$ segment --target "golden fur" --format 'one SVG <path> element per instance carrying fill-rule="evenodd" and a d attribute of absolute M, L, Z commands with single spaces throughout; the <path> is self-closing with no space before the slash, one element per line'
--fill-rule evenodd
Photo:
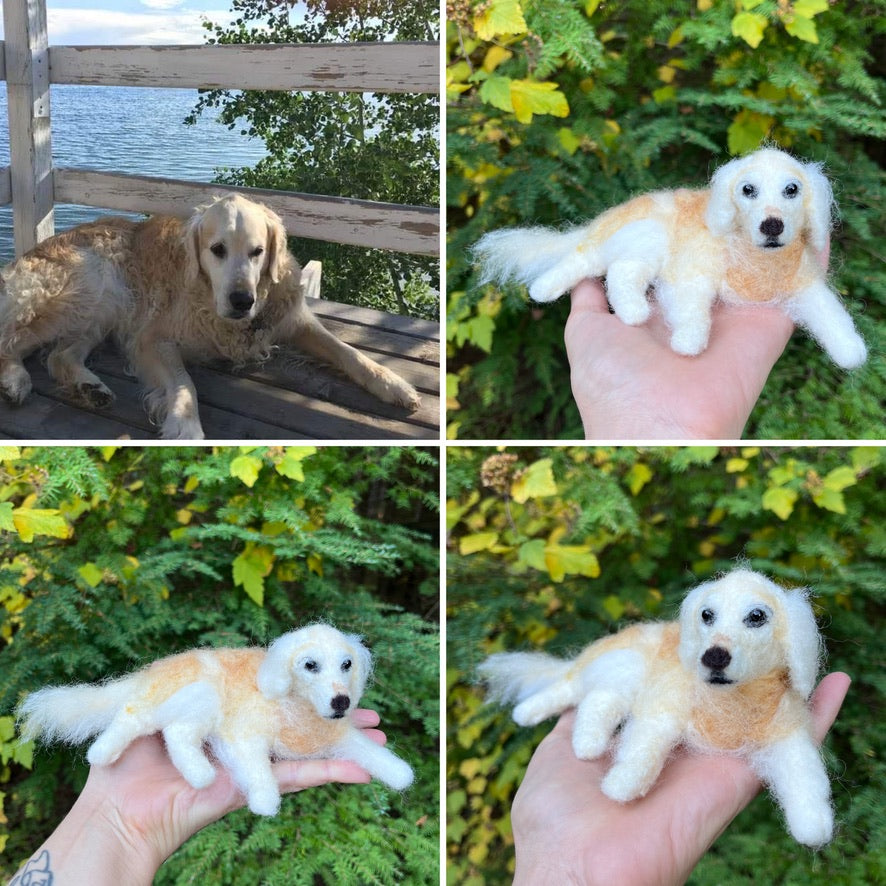
<path fill-rule="evenodd" d="M 31 352 L 44 344 L 54 344 L 48 362 L 50 373 L 71 396 L 100 408 L 113 400 L 113 394 L 84 362 L 96 345 L 110 335 L 118 341 L 132 369 L 146 387 L 149 412 L 162 427 L 163 438 L 202 439 L 196 392 L 184 362 L 223 358 L 237 364 L 266 359 L 277 344 L 290 344 L 331 364 L 380 399 L 415 410 L 421 401 L 409 383 L 330 334 L 311 313 L 302 294 L 300 267 L 286 247 L 286 233 L 279 217 L 266 207 L 233 193 L 200 208 L 185 222 L 170 216 L 156 216 L 140 222 L 113 217 L 81 226 L 52 238 L 3 270 L 0 297 L 0 394 L 13 403 L 21 403 L 31 390 L 30 378 L 21 361 Z"/>

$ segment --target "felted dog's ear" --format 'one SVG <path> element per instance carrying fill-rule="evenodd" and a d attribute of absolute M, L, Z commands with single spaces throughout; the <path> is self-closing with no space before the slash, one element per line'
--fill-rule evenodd
<path fill-rule="evenodd" d="M 832 188 L 830 182 L 821 170 L 822 166 L 818 163 L 804 163 L 802 169 L 807 182 L 806 211 L 806 225 L 809 231 L 811 243 L 816 251 L 822 252 L 826 249 L 832 225 L 834 204 Z"/>
<path fill-rule="evenodd" d="M 812 608 L 808 600 L 806 591 L 802 589 L 784 590 L 784 605 L 787 624 L 787 635 L 785 641 L 785 651 L 791 682 L 804 698 L 808 698 L 812 693 L 819 670 L 823 648 L 821 637 L 819 633 Z"/>
<path fill-rule="evenodd" d="M 362 695 L 368 680 L 372 672 L 372 665 L 371 654 L 369 650 L 362 642 L 362 638 L 357 635 L 344 635 L 349 644 L 353 650 L 353 654 L 356 659 L 358 670 L 355 681 L 354 692 L 356 697 L 352 697 L 352 704 L 355 706 L 358 700 Z"/>
<path fill-rule="evenodd" d="M 185 265 L 184 270 L 187 282 L 192 282 L 197 279 L 201 271 L 200 260 L 200 227 L 203 215 L 202 207 L 195 210 L 191 217 L 182 226 L 182 238 L 185 255 Z"/>
<path fill-rule="evenodd" d="M 267 207 L 262 206 L 266 216 L 268 231 L 268 273 L 273 283 L 278 283 L 289 260 L 286 231 L 281 218 Z"/>
<path fill-rule="evenodd" d="M 736 215 L 736 208 L 733 197 L 733 184 L 740 168 L 745 162 L 745 158 L 736 158 L 718 169 L 711 178 L 709 203 L 705 213 L 705 221 L 710 231 L 717 236 L 725 235 L 731 230 L 734 224 Z"/>
<path fill-rule="evenodd" d="M 281 636 L 270 645 L 257 673 L 256 682 L 260 692 L 268 698 L 279 698 L 285 696 L 291 690 L 293 681 L 292 660 L 296 650 L 302 641 L 301 631 L 295 631 Z"/>

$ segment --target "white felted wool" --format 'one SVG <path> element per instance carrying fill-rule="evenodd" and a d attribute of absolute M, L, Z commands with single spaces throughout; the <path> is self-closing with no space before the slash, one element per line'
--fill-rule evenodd
<path fill-rule="evenodd" d="M 677 354 L 697 355 L 708 346 L 712 304 L 718 299 L 735 304 L 768 304 L 778 306 L 797 324 L 806 328 L 838 365 L 849 370 L 865 363 L 867 348 L 835 293 L 828 287 L 819 256 L 827 246 L 833 211 L 832 189 L 819 164 L 802 162 L 779 150 L 767 148 L 727 163 L 715 173 L 708 189 L 663 191 L 644 195 L 612 208 L 585 225 L 564 232 L 543 228 L 509 229 L 489 232 L 473 248 L 484 282 L 512 280 L 527 285 L 532 299 L 541 302 L 552 301 L 587 277 L 606 277 L 607 298 L 615 314 L 628 325 L 643 324 L 651 314 L 646 292 L 652 287 L 672 333 L 670 345 Z"/>
<path fill-rule="evenodd" d="M 211 784 L 217 772 L 206 754 L 206 746 L 246 796 L 250 808 L 255 814 L 272 815 L 279 810 L 280 796 L 271 766 L 273 760 L 319 758 L 352 760 L 395 790 L 406 789 L 414 777 L 410 767 L 386 748 L 374 744 L 353 725 L 348 714 L 358 703 L 371 670 L 370 653 L 355 635 L 346 635 L 327 625 L 315 624 L 284 635 L 268 648 L 196 650 L 165 658 L 130 676 L 104 684 L 46 688 L 28 696 L 19 708 L 23 738 L 55 739 L 75 744 L 96 736 L 86 756 L 91 765 L 112 765 L 135 738 L 162 732 L 171 761 L 190 785 L 198 790 Z"/>
<path fill-rule="evenodd" d="M 833 832 L 828 776 L 812 737 L 807 705 L 820 665 L 822 644 L 805 591 L 782 589 L 761 574 L 738 568 L 722 578 L 702 584 L 689 593 L 682 604 L 678 621 L 636 624 L 590 645 L 575 660 L 565 661 L 538 654 L 502 653 L 491 657 L 480 667 L 480 675 L 490 681 L 494 700 L 517 703 L 513 718 L 522 725 L 531 725 L 572 707 L 577 707 L 572 746 L 579 759 L 595 759 L 613 745 L 613 763 L 601 782 L 601 790 L 614 801 L 627 802 L 643 796 L 653 787 L 672 750 L 680 743 L 699 752 L 738 754 L 748 759 L 784 810 L 789 831 L 799 842 L 816 847 L 828 842 Z"/>

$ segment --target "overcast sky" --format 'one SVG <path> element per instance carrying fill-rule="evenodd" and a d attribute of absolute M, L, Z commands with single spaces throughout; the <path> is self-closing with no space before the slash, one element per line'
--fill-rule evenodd
<path fill-rule="evenodd" d="M 234 18 L 227 0 L 46 0 L 50 44 L 80 45 L 101 44 L 111 45 L 130 44 L 203 44 L 208 33 L 201 26 L 201 17 L 206 16 L 212 23 L 228 23 Z"/>

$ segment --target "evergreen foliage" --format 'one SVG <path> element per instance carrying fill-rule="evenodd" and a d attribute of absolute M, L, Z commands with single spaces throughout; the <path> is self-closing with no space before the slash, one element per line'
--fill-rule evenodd
<path fill-rule="evenodd" d="M 730 826 L 696 868 L 689 882 L 695 886 L 759 883 L 762 870 L 766 883 L 861 884 L 881 882 L 886 861 L 886 821 L 881 800 L 886 784 L 881 723 L 869 712 L 882 709 L 885 686 L 880 635 L 886 603 L 884 507 L 882 495 L 886 458 L 879 448 L 786 449 L 734 448 L 581 448 L 492 450 L 451 447 L 447 449 L 447 805 L 450 881 L 469 886 L 510 882 L 514 870 L 509 808 L 534 748 L 552 726 L 551 720 L 533 729 L 516 727 L 505 709 L 484 706 L 475 667 L 491 652 L 539 649 L 565 657 L 636 619 L 673 619 L 688 589 L 741 561 L 786 586 L 809 586 L 827 648 L 827 669 L 847 671 L 854 683 L 825 744 L 838 825 L 836 839 L 815 855 L 789 838 L 769 797 L 760 796 Z"/>
<path fill-rule="evenodd" d="M 3 447 L 0 453 L 0 800 L 0 868 L 0 878 L 10 876 L 63 817 L 86 778 L 84 750 L 20 746 L 12 732 L 12 711 L 24 694 L 47 684 L 93 681 L 128 672 L 161 656 L 193 647 L 263 644 L 298 625 L 322 620 L 365 637 L 375 656 L 375 675 L 362 704 L 379 711 L 393 748 L 416 769 L 416 784 L 400 796 L 378 784 L 312 789 L 284 799 L 283 812 L 268 820 L 240 810 L 200 832 L 162 867 L 157 884 L 306 883 L 310 884 L 435 883 L 438 871 L 439 648 L 438 463 L 434 449 L 304 447 L 185 448 L 181 447 L 33 448 Z"/>
<path fill-rule="evenodd" d="M 264 141 L 269 154 L 254 167 L 220 172 L 218 180 L 228 184 L 430 207 L 439 204 L 439 101 L 434 95 L 307 92 L 210 90 L 202 94 L 189 120 L 210 109 L 220 109 L 219 121 Z M 370 0 L 343 3 L 314 0 L 296 10 L 290 0 L 233 0 L 232 10 L 239 17 L 229 26 L 206 24 L 210 43 L 226 44 L 391 42 L 439 40 L 439 6 L 430 0 L 393 4 Z M 289 245 L 303 264 L 314 258 L 323 262 L 322 290 L 325 298 L 434 320 L 438 318 L 439 261 L 435 257 L 411 255 L 292 237 Z"/>
<path fill-rule="evenodd" d="M 774 143 L 806 159 L 822 161 L 834 182 L 842 219 L 831 244 L 833 281 L 871 347 L 872 358 L 863 370 L 848 374 L 835 368 L 808 337 L 796 335 L 774 370 L 745 431 L 748 437 L 776 439 L 879 439 L 885 432 L 881 406 L 886 396 L 882 351 L 886 281 L 880 244 L 885 240 L 883 66 L 873 52 L 886 22 L 883 1 L 765 0 L 625 0 L 616 4 L 591 0 L 450 0 L 447 19 L 448 385 L 450 437 L 466 439 L 580 439 L 584 433 L 569 391 L 563 334 L 569 299 L 528 309 L 525 290 L 478 287 L 467 251 L 486 231 L 518 224 L 568 225 L 586 220 L 639 193 L 665 187 L 700 186 L 729 155 L 750 152 L 764 143 Z"/>

